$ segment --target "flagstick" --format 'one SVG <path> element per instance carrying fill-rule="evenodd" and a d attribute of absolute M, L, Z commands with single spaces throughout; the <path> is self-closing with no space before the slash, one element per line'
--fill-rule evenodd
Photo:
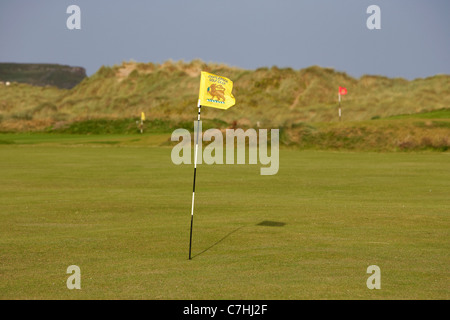
<path fill-rule="evenodd" d="M 191 214 L 191 219 L 190 234 L 189 255 L 189 260 L 191 260 L 191 251 L 192 239 L 193 221 L 194 205 L 195 191 L 196 171 L 197 160 L 198 148 L 198 144 L 200 125 L 200 117 L 201 109 L 200 98 L 198 101 L 198 114 L 197 127 L 196 144 L 195 151 L 194 164 L 194 168 L 193 189 L 192 201 Z"/>
<path fill-rule="evenodd" d="M 341 121 L 341 96 L 339 91 L 339 121 Z"/>

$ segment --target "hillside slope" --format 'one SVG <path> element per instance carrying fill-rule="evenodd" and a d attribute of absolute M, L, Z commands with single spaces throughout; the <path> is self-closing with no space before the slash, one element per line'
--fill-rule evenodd
<path fill-rule="evenodd" d="M 84 68 L 80 67 L 76 67 L 54 64 L 32 64 L 10 63 L 0 63 L 0 81 L 5 82 L 14 82 L 25 83 L 37 86 L 55 86 L 59 88 L 69 89 L 74 87 L 82 81 L 86 76 L 86 72 Z"/>
<path fill-rule="evenodd" d="M 0 85 L 0 130 L 40 130 L 53 126 L 59 127 L 77 121 L 92 119 L 112 119 L 137 118 L 143 110 L 149 120 L 155 119 L 170 120 L 176 122 L 193 121 L 196 116 L 200 74 L 202 70 L 228 77 L 234 81 L 233 92 L 238 104 L 226 111 L 210 108 L 202 108 L 202 119 L 216 119 L 244 127 L 291 127 L 301 123 L 338 122 L 337 88 L 342 85 L 348 89 L 348 94 L 342 100 L 342 121 L 361 121 L 403 114 L 409 114 L 446 108 L 450 107 L 450 75 L 442 75 L 410 81 L 400 78 L 392 79 L 380 76 L 364 76 L 358 79 L 332 69 L 315 66 L 300 70 L 272 68 L 262 68 L 255 70 L 247 70 L 195 60 L 189 63 L 168 61 L 162 64 L 126 62 L 112 67 L 103 67 L 72 89 L 40 88 L 22 84 L 14 84 L 8 87 Z"/>

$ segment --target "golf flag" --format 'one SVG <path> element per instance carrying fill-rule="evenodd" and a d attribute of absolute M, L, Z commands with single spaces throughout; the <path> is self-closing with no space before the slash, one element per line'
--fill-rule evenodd
<path fill-rule="evenodd" d="M 199 96 L 200 104 L 204 106 L 222 109 L 227 109 L 231 107 L 235 104 L 235 99 L 232 93 L 233 83 L 230 79 L 209 73 L 205 72 L 201 72 L 200 88 L 199 92 Z"/>
<path fill-rule="evenodd" d="M 201 107 L 204 106 L 222 109 L 227 109 L 231 107 L 235 104 L 235 99 L 232 93 L 233 83 L 230 79 L 205 72 L 201 72 L 200 88 L 199 93 L 198 105 L 197 128 L 200 128 L 200 123 Z M 193 191 L 192 195 L 191 216 L 189 252 L 189 261 L 192 258 L 191 253 L 193 228 L 194 206 L 196 176 L 199 132 L 197 131 L 196 143 L 195 147 L 194 166 Z"/>
<path fill-rule="evenodd" d="M 141 112 L 141 121 L 145 121 L 145 116 L 144 112 Z"/>
<path fill-rule="evenodd" d="M 342 95 L 346 95 L 347 93 L 347 89 L 344 87 L 339 87 L 339 94 Z"/>

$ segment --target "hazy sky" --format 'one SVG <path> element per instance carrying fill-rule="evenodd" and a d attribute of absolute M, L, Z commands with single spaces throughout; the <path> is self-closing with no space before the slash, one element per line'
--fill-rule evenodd
<path fill-rule="evenodd" d="M 252 70 L 264 66 L 290 67 L 299 69 L 314 65 L 334 68 L 355 77 L 365 74 L 373 74 L 411 79 L 439 74 L 450 74 L 450 0 L 229 0 L 0 0 L 0 62 L 45 63 L 56 63 L 85 67 L 89 76 L 94 73 L 102 66 L 119 64 L 123 61 L 162 62 L 169 59 L 189 61 L 198 58 L 208 62 L 217 62 Z M 67 7 L 74 4 L 81 8 L 81 30 L 69 30 L 65 24 L 70 15 L 66 13 Z M 370 5 L 378 5 L 381 10 L 381 30 L 369 30 L 365 24 L 370 15 L 366 11 Z"/>

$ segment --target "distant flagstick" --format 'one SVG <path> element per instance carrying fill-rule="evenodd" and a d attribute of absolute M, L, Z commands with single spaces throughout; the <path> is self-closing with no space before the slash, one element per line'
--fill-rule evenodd
<path fill-rule="evenodd" d="M 339 121 L 341 121 L 341 96 L 340 91 L 338 95 L 339 95 Z"/>
<path fill-rule="evenodd" d="M 347 93 L 347 89 L 344 87 L 339 87 L 338 93 L 339 105 L 339 121 L 341 121 L 341 95 L 346 95 Z"/>
<path fill-rule="evenodd" d="M 198 116 L 197 125 L 196 144 L 195 151 L 194 164 L 194 168 L 193 189 L 192 201 L 191 212 L 191 218 L 190 233 L 189 254 L 189 260 L 191 260 L 191 256 L 192 238 L 193 224 L 194 204 L 195 192 L 196 172 L 197 159 L 198 151 L 198 143 L 200 127 L 201 104 L 201 103 L 199 98 L 198 103 Z"/>
<path fill-rule="evenodd" d="M 140 128 L 140 132 L 142 135 L 143 131 L 143 126 L 145 118 L 145 116 L 144 112 L 141 112 Z"/>

